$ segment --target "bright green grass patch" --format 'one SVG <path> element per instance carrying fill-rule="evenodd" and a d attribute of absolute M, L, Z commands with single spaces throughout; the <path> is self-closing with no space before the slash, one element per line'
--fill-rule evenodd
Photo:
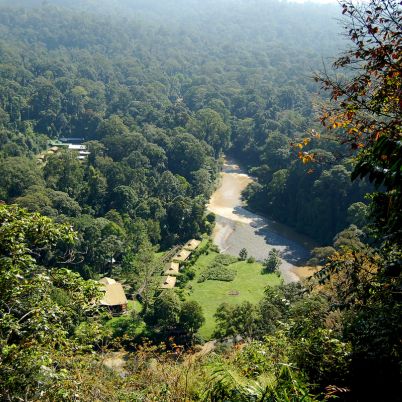
<path fill-rule="evenodd" d="M 198 249 L 202 249 L 207 244 L 209 240 L 209 237 L 206 235 L 204 235 L 201 240 L 201 242 L 199 246 L 198 245 Z"/>
<path fill-rule="evenodd" d="M 188 284 L 192 289 L 187 299 L 197 301 L 202 307 L 206 321 L 199 331 L 200 335 L 206 339 L 210 338 L 215 327 L 215 320 L 213 316 L 217 308 L 221 303 L 226 302 L 234 304 L 238 304 L 244 301 L 248 301 L 252 303 L 258 303 L 263 296 L 264 290 L 267 286 L 275 286 L 281 284 L 281 279 L 275 274 L 261 274 L 262 265 L 259 263 L 248 263 L 243 260 L 227 266 L 231 269 L 236 270 L 237 274 L 234 280 L 230 282 L 226 282 L 210 280 L 200 283 L 197 280 L 200 274 L 212 261 L 219 253 L 211 252 L 207 255 L 201 255 L 194 265 L 196 272 L 196 277 Z M 239 292 L 237 296 L 228 293 L 234 293 Z"/>
<path fill-rule="evenodd" d="M 135 299 L 136 300 L 128 300 L 128 311 L 134 310 L 138 313 L 140 313 L 142 310 L 142 305 L 139 301 Z"/>
<path fill-rule="evenodd" d="M 126 313 L 119 316 L 112 317 L 111 319 L 107 321 L 107 325 L 109 325 L 113 326 L 116 322 L 120 322 L 133 319 L 131 317 L 130 312 L 134 310 L 136 313 L 140 313 L 142 309 L 142 304 L 137 300 L 128 300 L 127 308 L 127 312 Z"/>
<path fill-rule="evenodd" d="M 137 300 L 128 300 L 127 313 L 117 316 L 113 317 L 105 323 L 106 327 L 111 328 L 116 336 L 120 336 L 127 331 L 129 325 L 131 330 L 129 330 L 130 335 L 134 337 L 140 335 L 145 331 L 146 327 L 146 322 L 140 321 L 130 326 L 130 324 L 134 321 L 130 313 L 133 311 L 140 313 L 142 309 L 142 304 Z"/>
<path fill-rule="evenodd" d="M 166 251 L 157 251 L 159 252 L 155 252 L 155 257 L 158 258 L 162 258 L 166 253 Z"/>

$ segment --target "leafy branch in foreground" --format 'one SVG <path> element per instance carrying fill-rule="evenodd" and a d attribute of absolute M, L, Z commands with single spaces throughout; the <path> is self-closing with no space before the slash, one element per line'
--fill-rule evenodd
<path fill-rule="evenodd" d="M 67 372 L 57 363 L 63 355 L 67 356 L 78 351 L 83 345 L 76 342 L 74 338 L 75 328 L 96 310 L 96 302 L 100 294 L 97 283 L 90 281 L 85 281 L 77 274 L 65 269 L 46 268 L 40 264 L 41 256 L 44 252 L 53 249 L 58 242 L 70 243 L 74 241 L 75 235 L 70 226 L 54 224 L 50 218 L 30 213 L 13 205 L 9 206 L 2 204 L 0 208 L 0 388 L 0 399 L 9 400 L 36 400 L 44 397 L 50 385 L 66 377 Z"/>
<path fill-rule="evenodd" d="M 344 2 L 342 6 L 346 21 L 348 35 L 354 46 L 339 58 L 334 64 L 335 68 L 345 72 L 340 78 L 333 78 L 325 73 L 315 77 L 331 95 L 331 104 L 322 114 L 321 121 L 325 128 L 336 130 L 336 134 L 342 141 L 350 144 L 352 148 L 358 150 L 357 163 L 352 174 L 352 179 L 366 177 L 377 186 L 383 185 L 386 191 L 373 195 L 373 205 L 377 228 L 381 234 L 386 236 L 385 240 L 401 244 L 402 238 L 402 173 L 402 148 L 401 144 L 402 116 L 402 17 L 401 2 L 396 0 L 372 0 L 367 3 Z"/>

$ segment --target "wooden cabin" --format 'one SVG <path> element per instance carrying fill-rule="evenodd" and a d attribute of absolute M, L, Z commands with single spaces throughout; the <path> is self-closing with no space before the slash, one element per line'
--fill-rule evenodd
<path fill-rule="evenodd" d="M 180 267 L 178 262 L 172 262 L 168 263 L 165 271 L 165 275 L 172 275 L 174 276 L 179 275 L 179 271 Z"/>
<path fill-rule="evenodd" d="M 103 285 L 102 288 L 106 291 L 102 298 L 100 302 L 102 306 L 108 307 L 111 312 L 116 315 L 121 314 L 127 310 L 127 306 L 128 302 L 123 288 L 121 283 L 118 282 L 111 278 L 103 277 L 99 282 Z"/>
<path fill-rule="evenodd" d="M 173 256 L 173 261 L 178 262 L 182 262 L 187 260 L 192 253 L 192 251 L 188 250 L 187 250 L 183 248 L 184 249 L 182 249 L 176 253 L 174 257 Z"/>
<path fill-rule="evenodd" d="M 163 281 L 161 285 L 161 288 L 164 289 L 171 289 L 175 287 L 176 281 L 176 277 L 174 276 L 167 276 Z"/>
<path fill-rule="evenodd" d="M 201 242 L 200 240 L 192 239 L 191 238 L 184 246 L 184 248 L 187 250 L 193 251 L 197 249 Z"/>

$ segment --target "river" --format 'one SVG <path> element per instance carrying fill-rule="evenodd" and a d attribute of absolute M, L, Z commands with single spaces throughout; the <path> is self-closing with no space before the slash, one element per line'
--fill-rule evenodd
<path fill-rule="evenodd" d="M 208 210 L 216 215 L 216 225 L 212 236 L 214 242 L 222 252 L 237 256 L 242 248 L 246 248 L 249 256 L 261 261 L 267 258 L 269 251 L 274 248 L 280 251 L 281 259 L 280 271 L 285 283 L 300 280 L 295 273 L 297 266 L 308 258 L 311 249 L 314 245 L 311 240 L 295 232 L 291 228 L 252 212 L 246 209 L 241 199 L 241 193 L 253 179 L 243 171 L 234 161 L 226 160 L 223 166 L 219 186 L 213 194 L 208 205 Z"/>

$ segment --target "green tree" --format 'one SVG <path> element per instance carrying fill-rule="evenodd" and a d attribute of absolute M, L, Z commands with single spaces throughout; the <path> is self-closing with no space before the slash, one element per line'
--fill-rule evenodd
<path fill-rule="evenodd" d="M 84 169 L 77 157 L 76 153 L 67 151 L 53 155 L 48 158 L 43 174 L 47 184 L 50 188 L 67 193 L 72 198 L 77 199 L 82 196 L 85 191 L 84 182 Z"/>
<path fill-rule="evenodd" d="M 205 321 L 204 315 L 203 314 L 201 305 L 195 301 L 186 301 L 181 304 L 181 308 L 179 316 L 179 325 L 185 333 L 189 336 L 192 341 L 194 335 L 201 327 Z"/>
<path fill-rule="evenodd" d="M 358 228 L 362 228 L 367 225 L 367 224 L 369 220 L 369 209 L 367 205 L 362 202 L 357 202 L 350 205 L 347 211 L 348 221 L 351 224 L 355 224 Z"/>
<path fill-rule="evenodd" d="M 217 155 L 223 150 L 228 149 L 230 138 L 230 130 L 221 117 L 217 112 L 209 108 L 198 110 L 195 116 L 195 119 L 189 122 L 188 126 L 190 132 L 194 134 L 198 138 L 204 140 L 214 148 Z"/>
<path fill-rule="evenodd" d="M 147 239 L 140 246 L 138 252 L 132 260 L 128 260 L 125 267 L 126 273 L 133 286 L 136 294 L 137 293 L 141 296 L 143 305 L 143 313 L 146 314 L 150 305 L 153 301 L 154 294 L 159 283 L 158 278 L 154 276 L 156 272 L 160 271 L 162 264 L 155 256 L 155 249 Z"/>
<path fill-rule="evenodd" d="M 245 301 L 238 305 L 231 305 L 227 303 L 223 303 L 218 307 L 216 312 L 214 315 L 217 324 L 214 335 L 220 338 L 229 337 L 236 338 L 237 334 L 246 339 L 252 339 L 259 333 L 259 312 L 256 306 L 253 305 L 249 302 Z"/>
<path fill-rule="evenodd" d="M 129 131 L 120 117 L 116 115 L 114 115 L 101 122 L 97 130 L 97 138 L 112 137 L 117 137 L 122 136 L 128 134 Z"/>
<path fill-rule="evenodd" d="M 14 158 L 7 158 L 0 161 L 0 168 L 1 172 L 0 179 L 0 196 L 5 200 L 23 195 L 28 188 L 34 185 L 39 185 L 43 183 L 42 175 L 35 162 L 27 158 L 21 157 L 16 157 Z"/>
<path fill-rule="evenodd" d="M 71 337 L 71 330 L 88 314 L 93 314 L 97 299 L 100 295 L 97 284 L 90 281 L 85 281 L 77 275 L 66 269 L 51 269 L 42 265 L 41 257 L 45 250 L 52 250 L 59 241 L 72 245 L 76 235 L 68 225 L 56 225 L 48 218 L 28 212 L 15 206 L 0 205 L 0 291 L 1 295 L 0 312 L 0 353 L 2 363 L 0 367 L 0 395 L 2 399 L 9 400 L 25 398 L 34 399 L 41 393 L 45 396 L 51 385 L 59 380 L 59 374 L 52 369 L 62 354 L 71 355 L 72 351 L 78 347 Z M 61 369 L 68 373 L 62 365 Z"/>
<path fill-rule="evenodd" d="M 244 248 L 242 248 L 239 253 L 239 258 L 243 261 L 245 261 L 247 258 L 247 254 L 248 256 L 247 250 Z"/>
<path fill-rule="evenodd" d="M 104 199 L 106 195 L 107 189 L 107 183 L 106 179 L 103 174 L 92 166 L 89 166 L 86 179 L 88 189 L 87 192 L 87 197 L 86 202 L 90 205 L 98 212 L 101 210 L 104 204 Z"/>
<path fill-rule="evenodd" d="M 281 263 L 280 256 L 279 258 L 279 253 L 274 247 L 273 249 L 269 251 L 268 258 L 264 261 L 263 266 L 264 264 L 264 268 L 263 268 L 265 273 L 272 273 L 277 272 Z"/>
<path fill-rule="evenodd" d="M 165 335 L 169 334 L 177 327 L 180 318 L 181 304 L 180 300 L 173 290 L 168 290 L 163 292 L 156 298 L 151 311 L 145 315 L 146 321 L 160 334 Z"/>

